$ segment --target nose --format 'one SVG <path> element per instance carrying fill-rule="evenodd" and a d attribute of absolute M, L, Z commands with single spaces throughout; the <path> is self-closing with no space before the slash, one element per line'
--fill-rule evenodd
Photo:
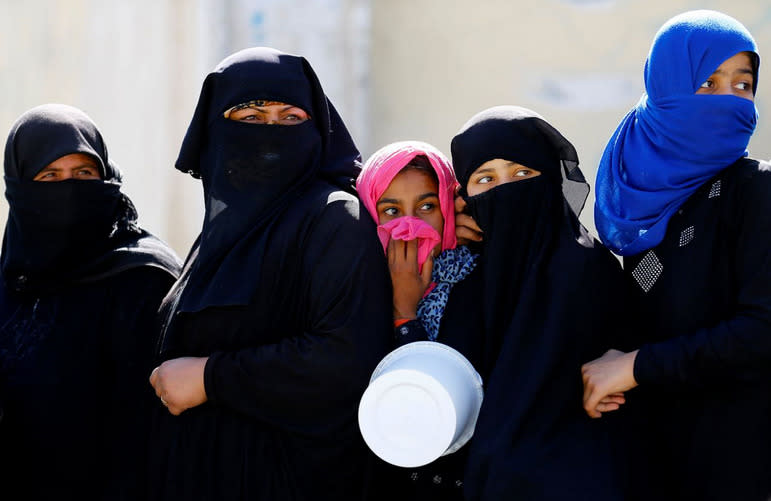
<path fill-rule="evenodd" d="M 280 124 L 279 123 L 279 121 L 280 117 L 278 112 L 271 109 L 266 117 L 266 123 L 270 125 Z"/>

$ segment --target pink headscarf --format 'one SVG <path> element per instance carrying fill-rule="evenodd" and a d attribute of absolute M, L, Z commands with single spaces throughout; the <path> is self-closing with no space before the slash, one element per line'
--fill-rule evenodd
<path fill-rule="evenodd" d="M 430 144 L 419 141 L 401 141 L 389 144 L 376 151 L 365 163 L 357 179 L 356 186 L 360 198 L 374 220 L 378 223 L 377 202 L 389 186 L 394 177 L 415 157 L 421 155 L 427 157 L 438 178 L 438 195 L 440 208 L 444 221 L 441 239 L 442 250 L 456 247 L 454 203 L 455 188 L 458 184 L 449 160 L 437 149 Z M 391 238 L 406 240 L 417 238 L 419 242 L 419 264 L 420 268 L 437 241 L 435 230 L 432 236 L 425 226 L 432 230 L 428 224 L 414 218 L 405 217 L 396 219 L 385 225 L 378 225 L 378 234 L 385 250 Z"/>

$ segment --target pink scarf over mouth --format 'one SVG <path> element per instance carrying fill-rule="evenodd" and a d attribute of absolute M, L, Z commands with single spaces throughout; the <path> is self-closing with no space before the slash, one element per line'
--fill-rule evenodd
<path fill-rule="evenodd" d="M 378 226 L 377 230 L 378 236 L 385 251 L 391 239 L 407 241 L 418 239 L 418 259 L 419 271 L 422 271 L 423 264 L 427 259 L 433 249 L 440 241 L 440 237 L 437 231 L 430 225 L 424 221 L 418 218 L 410 216 L 405 216 L 392 220 L 385 224 Z"/>
<path fill-rule="evenodd" d="M 458 184 L 449 160 L 440 151 L 430 144 L 419 141 L 398 141 L 385 146 L 378 150 L 366 161 L 356 181 L 356 186 L 360 199 L 374 220 L 378 223 L 377 202 L 390 185 L 395 176 L 416 156 L 423 155 L 428 159 L 438 178 L 438 194 L 440 209 L 444 219 L 443 230 L 441 237 L 431 226 L 418 218 L 410 217 L 398 218 L 378 227 L 378 235 L 385 251 L 391 238 L 402 240 L 418 239 L 418 262 L 420 269 L 433 248 L 441 241 L 441 251 L 456 247 L 454 201 L 455 189 Z"/>

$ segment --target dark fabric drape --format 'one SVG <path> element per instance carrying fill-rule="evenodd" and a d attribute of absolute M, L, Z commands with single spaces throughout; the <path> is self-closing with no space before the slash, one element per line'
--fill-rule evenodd
<path fill-rule="evenodd" d="M 208 356 L 204 377 L 207 402 L 173 417 L 158 403 L 154 418 L 148 498 L 162 500 L 332 500 L 369 498 L 372 455 L 358 432 L 357 405 L 374 369 L 388 350 L 392 311 L 390 281 L 386 262 L 373 220 L 350 191 L 360 155 L 304 59 L 266 48 L 252 48 L 225 59 L 206 81 L 176 167 L 202 176 L 207 210 L 202 232 L 189 254 L 183 275 L 161 307 L 165 333 L 159 347 L 160 361 L 182 356 Z M 257 98 L 303 106 L 313 119 L 296 126 L 260 125 L 228 122 L 221 113 L 230 106 Z"/>
<path fill-rule="evenodd" d="M 630 456 L 634 472 L 630 499 L 767 500 L 771 494 L 771 353 L 771 249 L 768 238 L 771 233 L 771 165 L 751 159 L 741 159 L 701 186 L 671 219 L 661 244 L 643 253 L 624 258 L 624 266 L 634 290 L 633 298 L 640 311 L 634 317 L 645 335 L 645 344 L 640 344 L 634 370 L 639 387 L 629 392 L 635 406 L 623 410 L 629 417 Z"/>
<path fill-rule="evenodd" d="M 97 127 L 83 112 L 66 105 L 37 106 L 20 117 L 11 129 L 5 149 L 5 178 L 9 212 L 2 248 L 0 272 L 0 394 L 3 416 L 0 426 L 0 499 L 123 500 L 141 499 L 144 494 L 149 410 L 154 396 L 147 380 L 153 361 L 159 304 L 179 274 L 180 260 L 165 243 L 137 226 L 135 207 L 120 190 L 120 172 L 110 159 Z M 54 160 L 74 152 L 90 155 L 98 164 L 103 180 L 33 181 L 34 176 Z"/>
<path fill-rule="evenodd" d="M 81 110 L 62 104 L 46 104 L 31 109 L 18 118 L 8 135 L 5 150 L 5 180 L 9 211 L 3 241 L 0 262 L 6 286 L 21 291 L 42 291 L 60 289 L 71 284 L 98 280 L 132 268 L 150 266 L 176 273 L 180 265 L 179 259 L 164 242 L 137 226 L 137 213 L 131 200 L 121 192 L 122 175 L 116 164 L 109 158 L 106 146 L 95 123 Z M 56 159 L 74 152 L 90 155 L 99 166 L 103 180 L 69 180 L 58 182 L 37 182 L 32 180 L 36 174 Z"/>
<path fill-rule="evenodd" d="M 480 304 L 482 322 L 474 334 L 482 340 L 480 368 L 485 381 L 485 397 L 469 452 L 464 487 L 465 497 L 475 500 L 526 499 L 621 499 L 621 484 L 614 465 L 614 456 L 605 422 L 588 419 L 582 407 L 581 364 L 603 353 L 625 309 L 624 286 L 619 261 L 586 232 L 576 217 L 589 190 L 577 166 L 578 158 L 570 143 L 537 114 L 522 108 L 504 106 L 487 110 L 472 118 L 452 140 L 453 163 L 460 181 L 465 186 L 473 170 L 486 161 L 498 158 L 513 161 L 541 171 L 540 176 L 499 186 L 473 197 L 466 197 L 469 212 L 485 232 L 480 247 L 481 290 L 474 304 Z"/>
<path fill-rule="evenodd" d="M 182 311 L 198 311 L 208 306 L 248 305 L 260 278 L 263 256 L 274 234 L 282 230 L 276 226 L 276 219 L 311 184 L 321 178 L 353 193 L 353 181 L 360 170 L 360 155 L 341 119 L 326 97 L 312 68 L 304 58 L 264 48 L 242 50 L 224 60 L 205 78 L 199 100 L 176 162 L 176 168 L 202 178 L 206 213 L 201 234 L 195 244 L 195 256 L 179 285 L 184 284 L 179 306 Z M 254 99 L 277 101 L 301 107 L 312 116 L 306 123 L 288 127 L 240 123 L 223 118 L 224 111 L 233 106 Z M 244 276 L 252 277 L 249 281 L 240 280 Z"/>

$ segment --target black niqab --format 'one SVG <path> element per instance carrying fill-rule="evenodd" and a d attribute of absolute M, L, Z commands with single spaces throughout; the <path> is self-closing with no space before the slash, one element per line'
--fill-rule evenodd
<path fill-rule="evenodd" d="M 49 291 L 76 283 L 83 283 L 111 276 L 128 269 L 146 265 L 158 267 L 176 275 L 180 266 L 179 260 L 164 243 L 137 226 L 137 213 L 130 199 L 120 191 L 122 178 L 119 168 L 109 158 L 106 146 L 96 125 L 86 114 L 77 108 L 60 104 L 46 104 L 31 109 L 19 117 L 10 130 L 6 144 L 4 165 L 6 189 L 9 211 L 3 242 L 0 264 L 6 285 L 18 291 Z M 33 180 L 36 174 L 56 159 L 72 153 L 87 154 L 97 162 L 102 180 L 68 180 L 57 182 L 38 182 Z"/>
<path fill-rule="evenodd" d="M 176 163 L 177 168 L 202 179 L 205 199 L 205 219 L 202 230 L 188 258 L 185 272 L 169 297 L 178 298 L 180 311 L 195 312 L 210 306 L 231 306 L 248 304 L 259 281 L 262 257 L 274 234 L 276 219 L 315 179 L 323 178 L 353 194 L 353 182 L 359 171 L 360 155 L 339 116 L 326 97 L 312 68 L 303 57 L 283 53 L 271 48 L 257 47 L 242 50 L 224 59 L 205 79 L 199 100 Z M 255 99 L 282 102 L 300 107 L 310 114 L 311 119 L 299 125 L 285 126 L 241 123 L 224 118 L 224 112 L 233 106 Z"/>
<path fill-rule="evenodd" d="M 581 364 L 601 354 L 611 323 L 604 313 L 624 303 L 615 287 L 623 282 L 618 261 L 584 230 L 577 218 L 589 189 L 580 172 L 576 152 L 570 143 L 540 116 L 522 107 L 502 106 L 483 111 L 471 119 L 452 140 L 452 160 L 470 212 L 484 232 L 481 253 L 483 325 L 478 334 L 484 338 L 483 374 L 486 385 L 485 398 L 470 449 L 464 491 L 468 499 L 620 499 L 613 479 L 609 445 L 602 429 L 585 415 L 582 406 Z M 470 198 L 464 189 L 473 171 L 486 161 L 498 158 L 513 161 L 542 172 L 540 176 L 498 186 Z"/>

